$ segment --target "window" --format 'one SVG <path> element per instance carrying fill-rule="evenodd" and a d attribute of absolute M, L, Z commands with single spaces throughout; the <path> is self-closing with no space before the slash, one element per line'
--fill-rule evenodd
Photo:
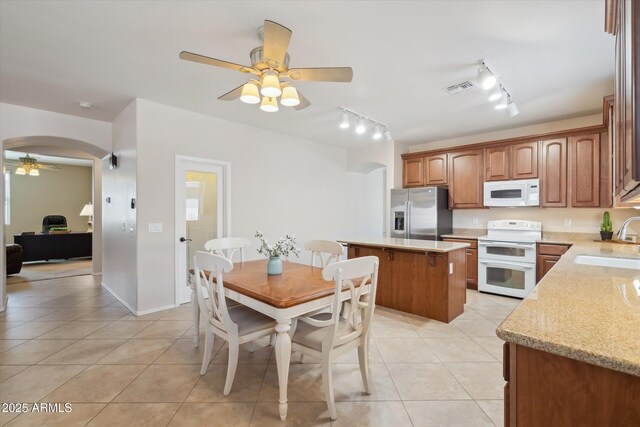
<path fill-rule="evenodd" d="M 5 182 L 4 194 L 5 198 L 4 203 L 5 216 L 4 221 L 5 219 L 5 225 L 9 225 L 10 223 L 10 173 L 6 172 L 8 173 L 5 173 L 5 178 L 4 182 Z"/>

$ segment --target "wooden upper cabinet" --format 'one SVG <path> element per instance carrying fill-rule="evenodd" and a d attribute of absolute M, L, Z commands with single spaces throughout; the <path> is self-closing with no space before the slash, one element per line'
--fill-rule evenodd
<path fill-rule="evenodd" d="M 489 181 L 510 180 L 510 146 L 506 145 L 501 146 L 484 148 L 485 176 L 485 181 Z"/>
<path fill-rule="evenodd" d="M 483 149 L 469 150 L 449 153 L 449 188 L 450 208 L 483 208 L 483 180 L 484 172 Z"/>
<path fill-rule="evenodd" d="M 582 135 L 569 138 L 569 154 L 570 174 L 569 176 L 571 207 L 600 207 L 600 134 L 593 134 L 591 135 Z"/>
<path fill-rule="evenodd" d="M 541 146 L 541 160 L 539 166 L 539 174 L 541 182 L 541 188 L 540 207 L 567 207 L 567 140 L 565 138 L 542 141 Z"/>
<path fill-rule="evenodd" d="M 424 185 L 436 185 L 447 184 L 448 180 L 448 158 L 447 153 L 443 154 L 427 156 L 425 159 L 425 180 Z"/>
<path fill-rule="evenodd" d="M 413 158 L 403 160 L 403 187 L 418 187 L 424 185 L 424 160 L 423 156 L 418 158 Z"/>
<path fill-rule="evenodd" d="M 511 179 L 529 179 L 538 177 L 538 142 L 536 141 L 515 144 L 511 146 Z"/>

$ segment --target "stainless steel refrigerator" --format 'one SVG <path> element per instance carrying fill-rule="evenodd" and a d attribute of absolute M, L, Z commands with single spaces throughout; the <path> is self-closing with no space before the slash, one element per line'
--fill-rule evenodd
<path fill-rule="evenodd" d="M 423 187 L 410 189 L 391 189 L 391 237 L 412 239 L 439 240 L 441 235 L 452 233 L 452 212 L 448 208 L 448 190 L 444 187 Z"/>

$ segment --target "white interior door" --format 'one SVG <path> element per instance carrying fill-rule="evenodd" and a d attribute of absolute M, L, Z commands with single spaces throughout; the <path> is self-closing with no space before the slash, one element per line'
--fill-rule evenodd
<path fill-rule="evenodd" d="M 181 157 L 176 157 L 176 222 L 175 226 L 176 236 L 176 304 L 182 304 L 190 301 L 189 270 L 193 268 L 193 256 L 195 252 L 204 250 L 204 245 L 206 241 L 217 238 L 224 237 L 225 223 L 224 213 L 225 195 L 225 169 L 223 165 L 211 161 Z"/>

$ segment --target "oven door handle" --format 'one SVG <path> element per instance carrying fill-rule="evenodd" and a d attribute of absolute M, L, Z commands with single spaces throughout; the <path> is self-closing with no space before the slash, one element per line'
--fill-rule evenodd
<path fill-rule="evenodd" d="M 506 248 L 512 248 L 531 249 L 535 249 L 535 244 L 531 245 L 527 245 L 513 244 L 497 242 L 493 243 L 487 242 L 479 242 L 478 245 L 481 246 L 490 246 Z"/>
<path fill-rule="evenodd" d="M 527 265 L 516 263 L 502 263 L 490 261 L 479 261 L 480 264 L 483 264 L 488 266 L 489 267 L 495 267 L 522 271 L 532 269 L 535 267 L 531 265 Z"/>

